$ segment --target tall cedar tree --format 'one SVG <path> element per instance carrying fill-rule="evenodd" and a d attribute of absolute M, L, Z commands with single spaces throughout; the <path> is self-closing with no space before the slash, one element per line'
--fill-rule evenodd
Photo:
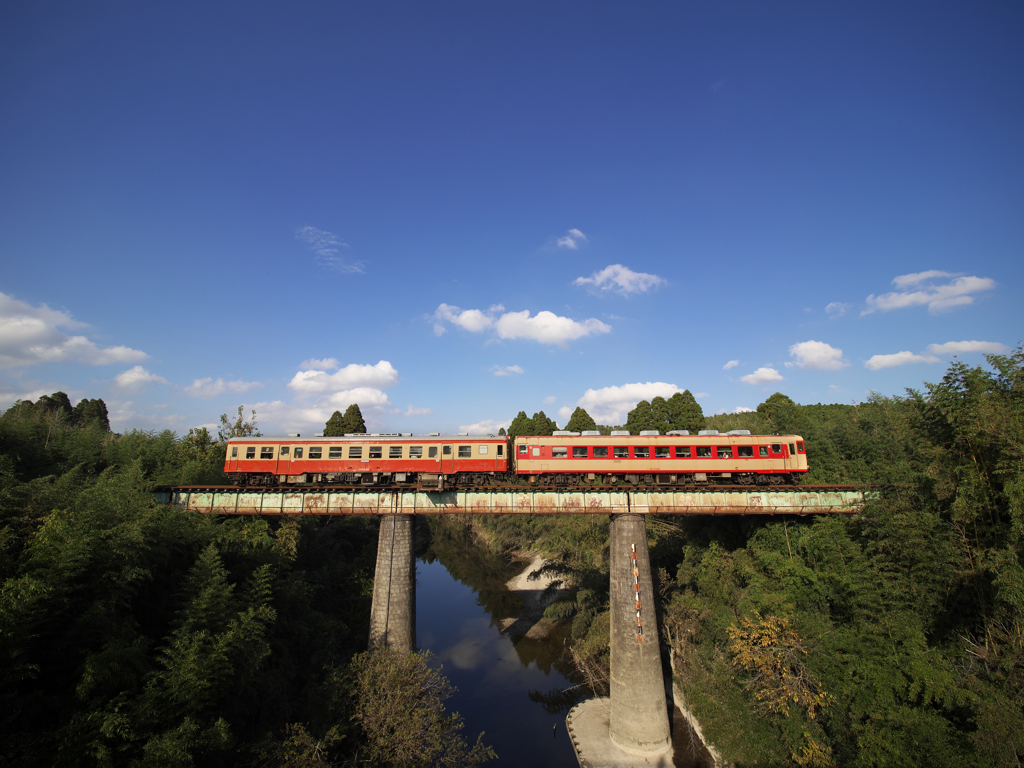
<path fill-rule="evenodd" d="M 516 417 L 512 421 L 507 431 L 508 437 L 513 438 L 520 436 L 528 436 L 536 434 L 533 422 L 527 416 L 524 411 L 520 411 Z"/>
<path fill-rule="evenodd" d="M 558 428 L 556 422 L 548 418 L 544 412 L 540 411 L 533 416 L 531 420 L 535 431 L 533 434 L 537 436 L 549 436 Z"/>
<path fill-rule="evenodd" d="M 597 425 L 593 418 L 581 407 L 577 407 L 571 416 L 565 428 L 568 431 L 577 432 L 597 430 Z"/>
<path fill-rule="evenodd" d="M 681 393 L 677 392 L 667 401 L 672 425 L 670 429 L 679 430 L 688 430 L 692 434 L 696 434 L 700 430 L 704 428 L 705 418 L 701 407 L 688 389 Z"/>
<path fill-rule="evenodd" d="M 347 409 L 341 421 L 342 434 L 367 434 L 366 426 L 358 404 L 353 403 Z"/>
<path fill-rule="evenodd" d="M 343 417 L 340 411 L 336 410 L 328 420 L 325 425 L 323 435 L 329 437 L 344 436 Z"/>

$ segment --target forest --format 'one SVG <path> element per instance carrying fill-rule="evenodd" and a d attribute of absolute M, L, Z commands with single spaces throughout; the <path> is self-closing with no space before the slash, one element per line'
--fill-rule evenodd
<path fill-rule="evenodd" d="M 221 434 L 111 433 L 102 400 L 74 406 L 59 394 L 15 405 L 0 417 L 0 765 L 470 765 L 493 756 L 481 741 L 466 741 L 457 717 L 443 709 L 446 682 L 425 658 L 365 654 L 376 542 L 375 520 L 214 518 L 156 506 L 150 491 L 155 485 L 219 481 L 227 437 L 256 432 L 255 419 L 223 416 Z M 878 495 L 858 516 L 651 519 L 648 528 L 664 655 L 672 654 L 677 683 L 711 743 L 736 766 L 1019 766 L 1024 756 L 1024 349 L 975 367 L 954 361 L 940 381 L 898 397 L 873 396 L 858 404 L 798 404 L 776 392 L 751 413 L 704 416 L 684 395 L 637 404 L 624 429 L 713 428 L 803 435 L 812 471 L 806 482 L 873 485 Z M 549 619 L 570 623 L 576 667 L 593 692 L 603 693 L 608 667 L 608 528 L 606 518 L 485 516 L 465 521 L 497 552 L 543 550 L 569 588 L 548 610 Z M 509 435 L 557 428 L 544 414 L 518 414 Z M 581 408 L 566 426 L 576 430 L 599 428 Z M 358 410 L 335 419 L 335 429 L 354 431 Z M 396 691 L 386 703 L 374 693 Z"/>

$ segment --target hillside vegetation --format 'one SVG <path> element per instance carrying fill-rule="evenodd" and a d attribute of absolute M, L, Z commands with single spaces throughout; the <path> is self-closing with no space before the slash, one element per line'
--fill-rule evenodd
<path fill-rule="evenodd" d="M 940 382 L 895 398 L 875 396 L 857 405 L 799 405 L 776 393 L 754 412 L 705 418 L 705 427 L 803 435 L 811 468 L 807 483 L 873 483 L 880 495 L 857 516 L 798 518 L 681 518 L 648 521 L 663 642 L 675 652 L 679 684 L 712 743 L 738 765 L 855 766 L 1012 766 L 1024 760 L 1024 427 L 1024 352 L 990 357 L 985 368 L 953 363 Z M 607 669 L 608 606 L 607 521 L 599 518 L 482 517 L 476 523 L 498 549 L 540 547 L 552 552 L 553 565 L 574 584 L 567 597 L 548 608 L 549 616 L 571 619 L 579 665 L 600 692 Z"/>

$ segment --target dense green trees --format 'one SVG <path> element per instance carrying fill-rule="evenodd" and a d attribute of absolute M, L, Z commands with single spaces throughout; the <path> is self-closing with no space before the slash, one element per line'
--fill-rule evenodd
<path fill-rule="evenodd" d="M 581 407 L 577 407 L 571 416 L 565 427 L 565 430 L 574 432 L 591 431 L 597 430 L 597 425 L 593 418 Z"/>
<path fill-rule="evenodd" d="M 341 420 L 340 426 L 341 430 L 341 434 L 366 434 L 367 430 L 365 423 L 358 404 L 353 403 L 347 408 L 345 413 Z"/>
<path fill-rule="evenodd" d="M 326 437 L 332 437 L 343 436 L 345 433 L 342 425 L 343 419 L 343 415 L 337 409 L 327 421 L 322 434 Z"/>
<path fill-rule="evenodd" d="M 634 435 L 645 430 L 656 430 L 663 434 L 673 430 L 688 430 L 693 434 L 704 428 L 704 417 L 702 409 L 688 389 L 674 394 L 668 399 L 656 397 L 650 402 L 641 400 L 634 409 L 628 413 L 626 427 Z"/>
<path fill-rule="evenodd" d="M 511 422 L 508 432 L 510 438 L 523 435 L 534 436 L 550 435 L 558 428 L 556 423 L 547 417 L 543 411 L 535 413 L 532 418 L 528 418 L 523 410 Z"/>
<path fill-rule="evenodd" d="M 202 472 L 221 472 L 225 445 L 213 441 L 206 429 L 194 429 L 180 440 L 172 432 L 111 434 L 95 423 L 72 427 L 60 397 L 43 403 L 17 404 L 0 417 L 0 734 L 0 765 L 223 766 L 360 764 L 405 765 L 409 746 L 418 742 L 426 764 L 467 765 L 491 755 L 481 742 L 469 747 L 460 737 L 460 720 L 442 708 L 447 681 L 417 657 L 412 669 L 364 653 L 357 668 L 350 668 L 351 657 L 365 649 L 375 555 L 376 521 L 368 518 L 279 520 L 215 517 L 156 506 L 151 493 L 154 484 L 202 481 Z M 257 426 L 239 411 L 236 419 L 222 418 L 223 430 L 253 434 Z M 378 727 L 389 720 L 399 723 L 408 740 L 388 739 Z M 379 691 L 389 690 L 405 708 L 385 707 Z"/>

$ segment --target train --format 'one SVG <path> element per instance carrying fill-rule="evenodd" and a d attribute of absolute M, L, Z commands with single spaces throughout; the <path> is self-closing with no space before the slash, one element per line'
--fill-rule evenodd
<path fill-rule="evenodd" d="M 512 440 L 500 435 L 353 434 L 336 437 L 290 435 L 285 437 L 238 437 L 229 439 L 224 469 L 240 485 L 322 485 L 401 486 L 430 491 L 516 482 L 545 486 L 614 485 L 622 483 L 633 485 L 686 486 L 713 483 L 748 485 L 796 484 L 809 471 L 804 439 L 797 435 L 752 435 L 746 430 L 735 430 L 720 434 L 715 430 L 702 430 L 695 436 L 684 430 L 665 433 L 612 431 L 608 436 L 595 431 L 574 432 L 558 431 L 549 436 L 517 436 Z"/>

